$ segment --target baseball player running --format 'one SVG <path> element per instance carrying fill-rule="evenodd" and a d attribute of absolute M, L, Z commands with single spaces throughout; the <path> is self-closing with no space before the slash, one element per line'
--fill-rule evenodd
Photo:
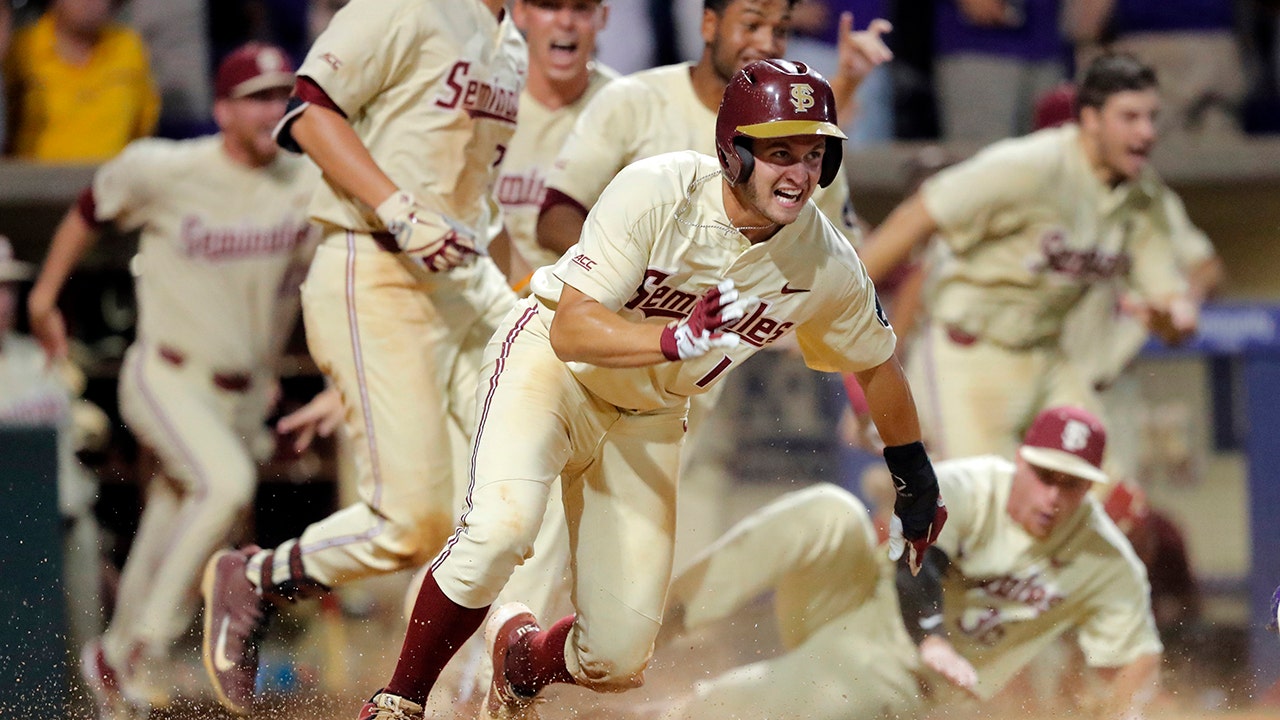
<path fill-rule="evenodd" d="M 753 60 L 785 56 L 793 0 L 707 0 L 703 5 L 703 53 L 696 63 L 682 63 L 640 72 L 610 83 L 591 100 L 575 123 L 547 179 L 546 194 L 537 224 L 538 242 L 557 258 L 578 241 L 585 217 L 605 187 L 623 167 L 636 160 L 671 151 L 693 150 L 706 154 L 714 154 L 716 111 L 731 75 Z M 723 387 L 718 385 L 711 392 L 693 398 L 690 415 L 691 430 L 682 485 L 677 553 L 681 564 L 719 533 L 726 479 L 702 444 L 700 432 Z M 842 72 L 833 80 L 838 108 L 846 107 L 861 80 L 877 64 L 892 57 L 880 36 L 890 28 L 886 20 L 873 21 L 865 32 L 851 33 L 852 17 L 842 20 L 840 52 Z M 815 203 L 851 241 L 859 237 L 859 227 L 849 199 L 848 185 L 842 171 L 830 185 L 815 192 Z"/>
<path fill-rule="evenodd" d="M 1065 635 L 1073 633 L 1086 661 L 1106 680 L 1098 699 L 1104 718 L 1138 717 L 1156 681 L 1162 648 L 1156 630 L 1145 569 L 1125 538 L 1088 489 L 1107 480 L 1101 469 L 1106 437 L 1100 420 L 1079 408 L 1062 406 L 1038 414 L 1013 460 L 988 455 L 940 462 L 934 467 L 950 515 L 936 545 L 927 550 L 921 576 L 895 584 L 893 570 L 874 549 L 875 534 L 865 507 L 847 491 L 823 484 L 787 495 L 742 521 L 673 581 L 663 634 L 675 635 L 731 616 L 763 592 L 772 591 L 784 653 L 701 682 L 665 710 L 666 719 L 887 718 L 920 715 L 929 705 L 964 714 L 967 697 L 989 704 L 1022 668 Z"/>
<path fill-rule="evenodd" d="M 946 251 L 925 301 L 931 321 L 909 363 L 921 395 L 920 403 L 926 434 L 941 455 L 962 456 L 989 453 L 1010 456 L 1021 433 L 1041 407 L 1068 402 L 1096 407 L 1094 396 L 1078 367 L 1067 361 L 1059 343 L 1065 317 L 1092 284 L 1117 279 L 1127 282 L 1143 302 L 1151 328 L 1165 328 L 1172 340 L 1194 331 L 1197 313 L 1168 246 L 1170 223 L 1164 199 L 1170 192 L 1146 162 L 1156 140 L 1155 117 L 1159 104 L 1154 71 L 1128 55 L 1106 55 L 1089 67 L 1079 89 L 1078 123 L 997 143 L 970 159 L 937 173 L 896 209 L 872 235 L 860 254 L 872 279 L 882 278 L 936 232 Z"/>
<path fill-rule="evenodd" d="M 929 461 L 922 447 L 909 388 L 892 354 L 894 337 L 852 247 L 809 201 L 817 187 L 833 182 L 842 154 L 834 100 L 827 82 L 804 66 L 774 59 L 750 64 L 736 75 L 725 92 L 716 128 L 718 160 L 692 152 L 665 154 L 630 165 L 612 181 L 588 216 L 581 241 L 554 265 L 535 273 L 532 297 L 514 307 L 490 343 L 479 387 L 467 511 L 423 582 L 393 678 L 359 712 L 362 720 L 422 717 L 421 704 L 455 649 L 479 626 L 513 569 L 529 556 L 554 478 L 560 476 L 570 535 L 576 613 L 543 630 L 526 607 L 514 603 L 494 610 L 485 635 L 494 673 L 483 715 L 504 718 L 536 717 L 532 702 L 545 685 L 563 681 L 606 692 L 638 686 L 657 632 L 671 570 L 678 470 L 688 398 L 706 390 L 753 353 L 794 331 L 810 366 L 858 373 L 886 443 L 885 457 L 901 488 L 897 511 L 911 557 L 918 558 L 946 519 Z"/>
<path fill-rule="evenodd" d="M 82 668 L 104 714 L 145 713 L 149 699 L 144 672 L 163 669 L 164 659 L 193 616 L 189 598 L 205 561 L 224 542 L 252 501 L 256 487 L 257 438 L 264 436 L 263 421 L 274 401 L 276 364 L 298 315 L 298 283 L 315 247 L 316 236 L 304 210 L 318 178 L 313 165 L 279 155 L 270 133 L 283 114 L 293 74 L 287 57 L 276 47 L 250 43 L 225 58 L 216 75 L 215 117 L 221 133 L 188 141 L 140 140 L 102 167 L 59 226 L 28 304 L 32 331 L 51 358 L 66 354 L 66 330 L 55 304 L 62 285 L 108 223 L 123 231 L 141 229 L 139 251 L 133 262 L 139 318 L 136 340 L 126 353 L 120 376 L 121 414 L 139 441 L 157 454 L 163 472 L 150 483 L 139 529 L 124 567 L 113 617 L 102 639 L 85 646 Z"/>
<path fill-rule="evenodd" d="M 490 190 L 514 128 L 527 59 L 525 44 L 498 0 L 353 0 L 337 13 L 300 67 L 293 104 L 278 132 L 280 144 L 304 150 L 325 173 L 309 209 L 325 234 L 302 290 L 304 320 L 312 356 L 340 393 L 356 469 L 360 501 L 308 527 L 300 536 L 272 549 L 227 550 L 212 558 L 205 571 L 204 663 L 222 703 L 239 714 L 252 707 L 258 645 L 270 599 L 293 599 L 362 578 L 422 565 L 438 552 L 453 525 L 465 476 L 454 469 L 464 447 L 451 447 L 452 437 L 468 437 L 482 349 L 516 298 L 482 244 L 500 224 Z"/>

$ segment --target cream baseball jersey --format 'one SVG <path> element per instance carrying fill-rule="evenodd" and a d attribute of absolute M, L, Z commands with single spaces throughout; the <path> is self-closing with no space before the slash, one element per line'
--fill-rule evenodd
<path fill-rule="evenodd" d="M 480 0 L 352 0 L 335 15 L 327 30 L 318 37 L 297 73 L 314 81 L 343 112 L 379 167 L 403 190 L 412 193 L 431 210 L 445 215 L 487 240 L 494 205 L 486 200 L 516 123 L 519 96 L 528 61 L 525 44 L 509 15 L 500 22 Z M 318 190 L 310 208 L 314 220 L 355 231 L 381 231 L 383 227 L 373 210 L 327 181 Z"/>
<path fill-rule="evenodd" d="M 307 159 L 280 155 L 267 170 L 247 168 L 233 162 L 224 152 L 220 135 L 189 141 L 138 140 L 96 172 L 92 185 L 93 215 L 98 222 L 111 222 L 123 230 L 141 229 L 140 248 L 132 263 L 139 309 L 138 336 L 158 344 L 168 345 L 207 367 L 242 369 L 269 367 L 281 350 L 282 338 L 296 320 L 299 301 L 297 288 L 304 276 L 318 237 L 305 212 L 320 173 Z"/>
<path fill-rule="evenodd" d="M 1063 333 L 1062 346 L 1073 362 L 1080 363 L 1091 382 L 1110 384 L 1133 359 L 1150 334 L 1143 322 L 1119 310 L 1119 299 L 1123 289 L 1115 282 L 1093 288 L 1067 320 Z M 1183 273 L 1215 255 L 1215 250 L 1207 236 L 1189 220 L 1182 201 L 1175 192 L 1164 192 L 1162 198 L 1169 226 L 1167 250 Z"/>
<path fill-rule="evenodd" d="M 970 159 L 938 173 L 922 186 L 923 199 L 949 252 L 937 269 L 930 302 L 938 322 L 1006 347 L 1023 348 L 1056 340 L 1066 315 L 1090 285 L 1119 277 L 1146 298 L 1161 298 L 1184 291 L 1185 285 L 1164 240 L 1172 229 L 1163 198 L 1169 191 L 1153 173 L 1115 188 L 1106 188 L 1093 172 L 1079 145 L 1077 126 L 1068 125 L 997 143 Z"/>
<path fill-rule="evenodd" d="M 944 579 L 945 619 L 949 641 L 977 669 L 979 697 L 992 697 L 1017 671 L 1066 631 L 1074 629 L 1086 661 L 1092 667 L 1120 667 L 1143 655 L 1162 651 L 1150 605 L 1150 589 L 1144 567 L 1123 535 L 1093 498 L 1088 496 L 1073 517 L 1064 518 L 1048 537 L 1039 540 L 1026 533 L 1006 512 L 1015 464 L 994 455 L 940 462 L 935 466 L 942 496 L 946 498 L 949 517 L 936 545 L 948 555 L 952 564 Z"/>
<path fill-rule="evenodd" d="M 806 205 L 798 219 L 764 242 L 753 245 L 730 224 L 723 205 L 721 168 L 714 158 L 690 151 L 666 154 L 636 162 L 620 172 L 588 214 L 580 241 L 554 265 L 537 271 L 532 282 L 533 294 L 545 309 L 553 311 L 563 284 L 571 285 L 629 321 L 664 323 L 687 316 L 699 296 L 726 278 L 732 279 L 741 293 L 762 299 L 757 309 L 728 328 L 742 339 L 735 348 L 680 362 L 623 370 L 570 362 L 574 375 L 590 390 L 615 406 L 640 411 L 669 407 L 706 390 L 731 367 L 790 332 L 795 332 L 807 364 L 816 370 L 852 372 L 872 367 L 890 358 L 896 339 L 878 304 L 875 291 L 852 247 L 811 202 Z"/>
<path fill-rule="evenodd" d="M 545 195 L 547 175 L 577 118 L 592 97 L 608 82 L 619 77 L 615 71 L 597 63 L 591 63 L 587 88 L 577 100 L 561 108 L 548 109 L 526 90 L 521 93 L 519 107 L 519 121 L 500 168 L 495 191 L 507 229 L 515 246 L 533 268 L 554 263 L 559 257 L 537 244 L 536 227 L 539 210 Z"/>
<path fill-rule="evenodd" d="M 668 152 L 691 150 L 714 156 L 716 112 L 706 106 L 696 95 L 692 83 L 689 62 L 655 68 L 618 79 L 601 90 L 583 110 L 565 143 L 548 178 L 547 184 L 590 209 L 604 188 L 623 167 L 636 160 Z M 817 206 L 851 242 L 859 243 L 861 236 L 849 196 L 848 184 L 842 169 L 833 183 L 816 191 L 813 200 Z"/>

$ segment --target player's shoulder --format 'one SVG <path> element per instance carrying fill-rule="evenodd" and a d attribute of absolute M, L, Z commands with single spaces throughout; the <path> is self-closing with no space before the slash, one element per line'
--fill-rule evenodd
<path fill-rule="evenodd" d="M 661 66 L 643 70 L 617 78 L 609 84 L 608 91 L 615 94 L 640 93 L 650 96 L 662 96 L 671 92 L 673 88 L 679 88 L 681 83 L 688 84 L 690 67 L 687 62 L 673 65 Z"/>
<path fill-rule="evenodd" d="M 197 138 L 178 140 L 163 138 L 142 138 L 131 142 L 114 158 L 107 164 L 125 165 L 142 164 L 151 169 L 160 169 L 193 162 L 199 157 L 208 153 L 217 141 L 215 136 L 202 136 Z"/>
<path fill-rule="evenodd" d="M 589 97 L 593 95 L 606 85 L 611 82 L 623 77 L 620 73 L 611 67 L 598 61 L 592 61 L 588 67 L 588 84 L 584 96 Z"/>
<path fill-rule="evenodd" d="M 1003 457 L 995 455 L 979 455 L 961 458 L 949 459 L 937 462 L 934 467 L 940 483 L 950 484 L 976 494 L 993 492 L 1003 482 L 1007 482 L 1012 479 L 1015 467 L 1013 462 Z"/>
<path fill-rule="evenodd" d="M 621 169 L 610 184 L 625 187 L 631 192 L 648 191 L 660 191 L 666 194 L 676 193 L 682 196 L 693 180 L 719 171 L 720 167 L 715 159 L 692 150 L 685 150 L 659 154 L 638 160 Z"/>
<path fill-rule="evenodd" d="M 990 145 L 975 155 L 974 160 L 1018 166 L 1037 167 L 1047 169 L 1061 165 L 1069 152 L 1078 151 L 1078 127 L 1069 124 L 1063 126 L 1045 129 L 1022 136 L 1000 140 Z"/>

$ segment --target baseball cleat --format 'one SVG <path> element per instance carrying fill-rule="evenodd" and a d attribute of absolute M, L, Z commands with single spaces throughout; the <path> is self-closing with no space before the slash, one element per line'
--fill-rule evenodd
<path fill-rule="evenodd" d="M 258 644 L 266 626 L 269 607 L 246 577 L 245 570 L 250 554 L 243 550 L 223 550 L 213 555 L 206 564 L 201 588 L 204 602 L 202 657 L 204 665 L 220 703 L 235 714 L 246 715 L 252 708 L 259 661 Z"/>
<path fill-rule="evenodd" d="M 380 691 L 364 704 L 356 720 L 424 720 L 424 706 L 412 702 L 404 698 L 384 691 Z"/>
<path fill-rule="evenodd" d="M 481 719 L 500 720 L 538 720 L 538 714 L 534 705 L 536 697 L 521 695 L 508 680 L 506 674 L 509 649 L 523 636 L 541 629 L 533 613 L 522 603 L 508 603 L 498 608 L 487 622 L 485 633 L 485 641 L 492 665 L 492 677 L 481 715 Z"/>
<path fill-rule="evenodd" d="M 125 695 L 118 672 L 107 661 L 100 640 L 95 639 L 84 646 L 81 652 L 81 672 L 82 678 L 92 694 L 96 708 L 95 717 L 99 720 L 144 720 L 149 714 L 149 707 L 136 704 Z"/>

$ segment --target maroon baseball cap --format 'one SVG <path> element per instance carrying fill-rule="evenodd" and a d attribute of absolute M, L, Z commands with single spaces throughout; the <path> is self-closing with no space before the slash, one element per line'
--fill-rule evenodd
<path fill-rule="evenodd" d="M 278 88 L 292 88 L 294 81 L 294 67 L 284 51 L 273 45 L 256 42 L 251 42 L 241 46 L 226 56 L 219 66 L 215 80 L 215 95 L 216 99 L 241 98 L 266 90 Z"/>
<path fill-rule="evenodd" d="M 1068 82 L 1059 84 L 1039 97 L 1035 105 L 1033 113 L 1033 130 L 1037 130 L 1064 125 L 1075 120 L 1076 89 L 1074 84 Z"/>
<path fill-rule="evenodd" d="M 1108 483 L 1108 477 L 1101 469 L 1107 434 L 1100 420 L 1092 414 L 1078 407 L 1060 406 L 1044 410 L 1035 419 L 1025 436 L 1018 454 L 1027 462 L 1038 467 L 1101 483 Z"/>

